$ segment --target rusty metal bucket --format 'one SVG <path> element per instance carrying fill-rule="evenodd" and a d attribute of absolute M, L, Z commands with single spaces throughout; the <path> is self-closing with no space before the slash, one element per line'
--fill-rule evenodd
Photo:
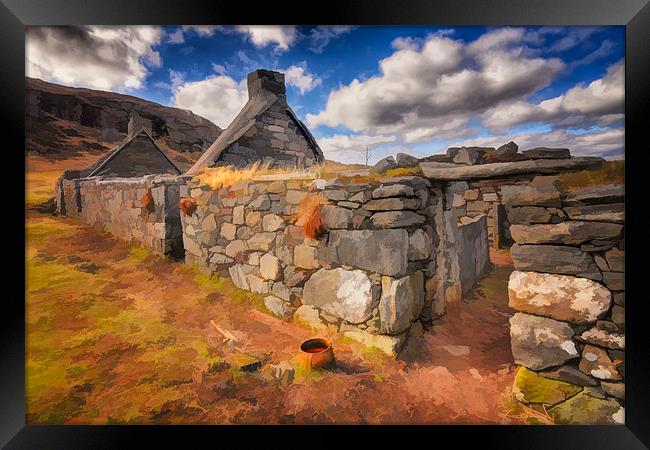
<path fill-rule="evenodd" d="M 302 362 L 306 369 L 334 369 L 336 366 L 332 344 L 329 340 L 322 338 L 314 338 L 304 341 L 300 346 L 300 350 Z"/>

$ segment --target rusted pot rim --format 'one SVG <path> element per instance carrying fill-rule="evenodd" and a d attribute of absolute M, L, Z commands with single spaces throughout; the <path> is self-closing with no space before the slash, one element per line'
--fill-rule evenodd
<path fill-rule="evenodd" d="M 327 351 L 332 348 L 332 344 L 329 340 L 322 338 L 312 338 L 302 342 L 300 346 L 300 351 L 306 354 L 310 354 L 310 355 L 323 353 Z M 309 349 L 309 345 L 313 345 L 313 347 L 318 349 L 318 351 L 313 351 L 311 352 L 306 350 L 305 345 Z"/>

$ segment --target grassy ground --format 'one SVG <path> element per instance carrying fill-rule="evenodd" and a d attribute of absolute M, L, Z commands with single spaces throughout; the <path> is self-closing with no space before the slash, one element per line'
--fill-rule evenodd
<path fill-rule="evenodd" d="M 411 340 L 398 361 L 329 332 L 323 334 L 332 338 L 339 367 L 336 372 L 297 372 L 291 385 L 278 385 L 266 370 L 247 374 L 237 368 L 238 351 L 230 349 L 210 321 L 236 334 L 242 352 L 270 356 L 270 363 L 288 361 L 296 367 L 296 350 L 301 341 L 313 335 L 312 331 L 262 312 L 261 297 L 237 289 L 226 279 L 209 279 L 191 267 L 150 254 L 146 249 L 125 243 L 90 228 L 71 218 L 55 217 L 27 209 L 26 284 L 27 356 L 27 422 L 32 423 L 487 423 L 522 423 L 521 419 L 508 416 L 509 389 L 515 376 L 508 336 L 507 278 L 511 268 L 506 254 L 495 258 L 499 264 L 482 282 L 456 315 L 443 317 L 425 336 Z M 60 169 L 48 168 L 28 174 L 28 206 L 52 194 L 48 189 Z"/>

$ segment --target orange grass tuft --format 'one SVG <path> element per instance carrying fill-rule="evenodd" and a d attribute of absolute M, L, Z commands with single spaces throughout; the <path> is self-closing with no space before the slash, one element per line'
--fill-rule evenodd
<path fill-rule="evenodd" d="M 140 199 L 141 204 L 143 205 L 143 209 L 149 212 L 154 212 L 155 208 L 155 206 L 153 198 L 151 191 L 151 189 L 148 189 L 145 193 Z"/>
<path fill-rule="evenodd" d="M 188 198 L 182 198 L 179 202 L 179 206 L 181 210 L 185 216 L 192 216 L 194 212 L 195 212 L 197 208 L 197 204 L 196 201 L 192 198 L 186 197 Z"/>
<path fill-rule="evenodd" d="M 214 189 L 226 188 L 243 181 L 248 181 L 257 176 L 265 175 L 288 174 L 301 172 L 295 169 L 269 169 L 269 163 L 262 164 L 257 162 L 246 168 L 238 168 L 231 166 L 208 168 L 203 169 L 201 173 L 194 178 L 199 184 L 208 186 Z"/>
<path fill-rule="evenodd" d="M 304 197 L 299 206 L 299 209 L 296 215 L 297 216 L 296 225 L 301 226 L 305 235 L 310 238 L 316 239 L 322 231 L 322 207 L 330 202 L 321 195 L 313 195 L 309 194 Z"/>

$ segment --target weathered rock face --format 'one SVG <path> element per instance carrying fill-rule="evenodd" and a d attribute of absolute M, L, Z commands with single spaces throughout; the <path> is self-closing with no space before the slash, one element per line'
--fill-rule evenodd
<path fill-rule="evenodd" d="M 582 356 L 579 367 L 582 372 L 600 380 L 619 381 L 621 377 L 617 370 L 615 365 L 610 358 L 606 351 L 598 347 L 591 345 L 586 345 L 582 352 Z"/>
<path fill-rule="evenodd" d="M 608 222 L 623 223 L 625 216 L 625 207 L 624 203 L 614 203 L 616 204 L 593 205 L 576 206 L 570 207 L 565 207 L 564 210 L 570 219 L 575 220 L 602 221 Z"/>
<path fill-rule="evenodd" d="M 384 276 L 381 281 L 382 290 L 381 297 L 379 304 L 380 326 L 380 332 L 387 334 L 398 334 L 407 329 L 418 316 L 422 308 L 424 299 L 424 292 L 423 275 L 421 271 L 417 271 L 412 275 L 397 279 Z"/>
<path fill-rule="evenodd" d="M 511 273 L 508 285 L 509 299 L 509 306 L 516 310 L 532 314 L 549 317 L 557 320 L 566 321 L 578 324 L 592 323 L 608 312 L 611 302 L 611 292 L 600 284 L 589 279 L 563 275 L 532 272 L 524 272 L 515 270 Z"/>
<path fill-rule="evenodd" d="M 624 408 L 614 399 L 598 399 L 583 392 L 578 394 L 566 401 L 551 409 L 549 412 L 557 424 L 609 424 L 622 425 L 625 421 L 625 417 Z"/>
<path fill-rule="evenodd" d="M 566 323 L 547 318 L 535 316 L 523 313 L 516 313 L 510 320 L 510 331 L 512 352 L 516 363 L 535 370 L 543 369 L 564 364 L 568 360 L 579 357 L 577 348 L 573 338 L 574 330 Z"/>
<path fill-rule="evenodd" d="M 392 156 L 389 156 L 382 159 L 375 164 L 374 169 L 377 173 L 384 173 L 390 170 L 398 167 L 398 164 Z"/>
<path fill-rule="evenodd" d="M 587 278 L 599 280 L 601 276 L 592 256 L 588 253 L 572 247 L 565 246 L 543 245 L 520 245 L 516 244 L 511 247 L 511 254 L 516 270 L 553 273 L 569 275 L 578 275 Z"/>
<path fill-rule="evenodd" d="M 457 164 L 473 165 L 479 163 L 482 157 L 484 152 L 481 148 L 475 147 L 463 147 L 458 150 L 453 158 L 453 162 Z"/>
<path fill-rule="evenodd" d="M 303 295 L 303 303 L 307 305 L 316 306 L 327 313 L 353 324 L 362 323 L 371 317 L 373 300 L 371 280 L 362 270 L 346 270 L 342 268 L 332 269 L 333 270 L 319 269 L 305 284 Z"/>
<path fill-rule="evenodd" d="M 351 266 L 390 276 L 400 276 L 406 273 L 408 262 L 408 253 L 409 239 L 407 231 L 402 229 L 394 230 L 365 230 L 343 231 L 335 230 L 331 231 L 328 246 L 337 256 L 337 260 L 342 264 Z"/>
<path fill-rule="evenodd" d="M 513 239 L 519 244 L 563 244 L 572 245 L 581 244 L 588 241 L 596 239 L 601 240 L 612 240 L 617 241 L 623 227 L 623 225 L 604 222 L 566 221 L 558 224 L 539 224 L 529 225 L 513 224 L 510 228 L 510 232 Z"/>
<path fill-rule="evenodd" d="M 418 158 L 415 157 L 411 155 L 404 153 L 398 153 L 396 156 L 396 161 L 398 166 L 407 168 L 411 167 L 415 167 L 419 162 Z"/>
<path fill-rule="evenodd" d="M 425 217 L 414 212 L 408 211 L 390 211 L 386 212 L 380 212 L 373 214 L 370 219 L 373 225 L 378 228 L 402 228 L 422 224 L 426 221 Z"/>
<path fill-rule="evenodd" d="M 189 111 L 165 106 L 123 94 L 62 86 L 36 79 L 26 78 L 27 150 L 40 153 L 69 155 L 70 152 L 94 150 L 107 150 L 111 144 L 124 139 L 127 133 L 130 115 L 135 112 L 151 123 L 154 140 L 165 142 L 168 147 L 180 152 L 198 152 L 205 150 L 216 138 L 222 130 L 208 120 L 194 114 Z"/>
<path fill-rule="evenodd" d="M 503 186 L 501 189 L 501 194 L 504 204 L 509 207 L 520 206 L 544 206 L 557 207 L 561 206 L 561 193 L 557 185 L 557 177 L 547 177 L 537 176 L 529 185 L 509 186 Z"/>
<path fill-rule="evenodd" d="M 518 145 L 514 142 L 510 141 L 496 149 L 495 153 L 500 156 L 512 156 L 517 154 L 518 152 Z"/>
<path fill-rule="evenodd" d="M 579 336 L 579 340 L 603 347 L 616 350 L 625 350 L 625 335 L 621 333 L 611 332 L 594 327 L 584 332 Z"/>
<path fill-rule="evenodd" d="M 523 156 L 528 159 L 567 159 L 571 157 L 569 149 L 565 148 L 556 148 L 538 147 L 531 149 L 522 151 Z"/>

